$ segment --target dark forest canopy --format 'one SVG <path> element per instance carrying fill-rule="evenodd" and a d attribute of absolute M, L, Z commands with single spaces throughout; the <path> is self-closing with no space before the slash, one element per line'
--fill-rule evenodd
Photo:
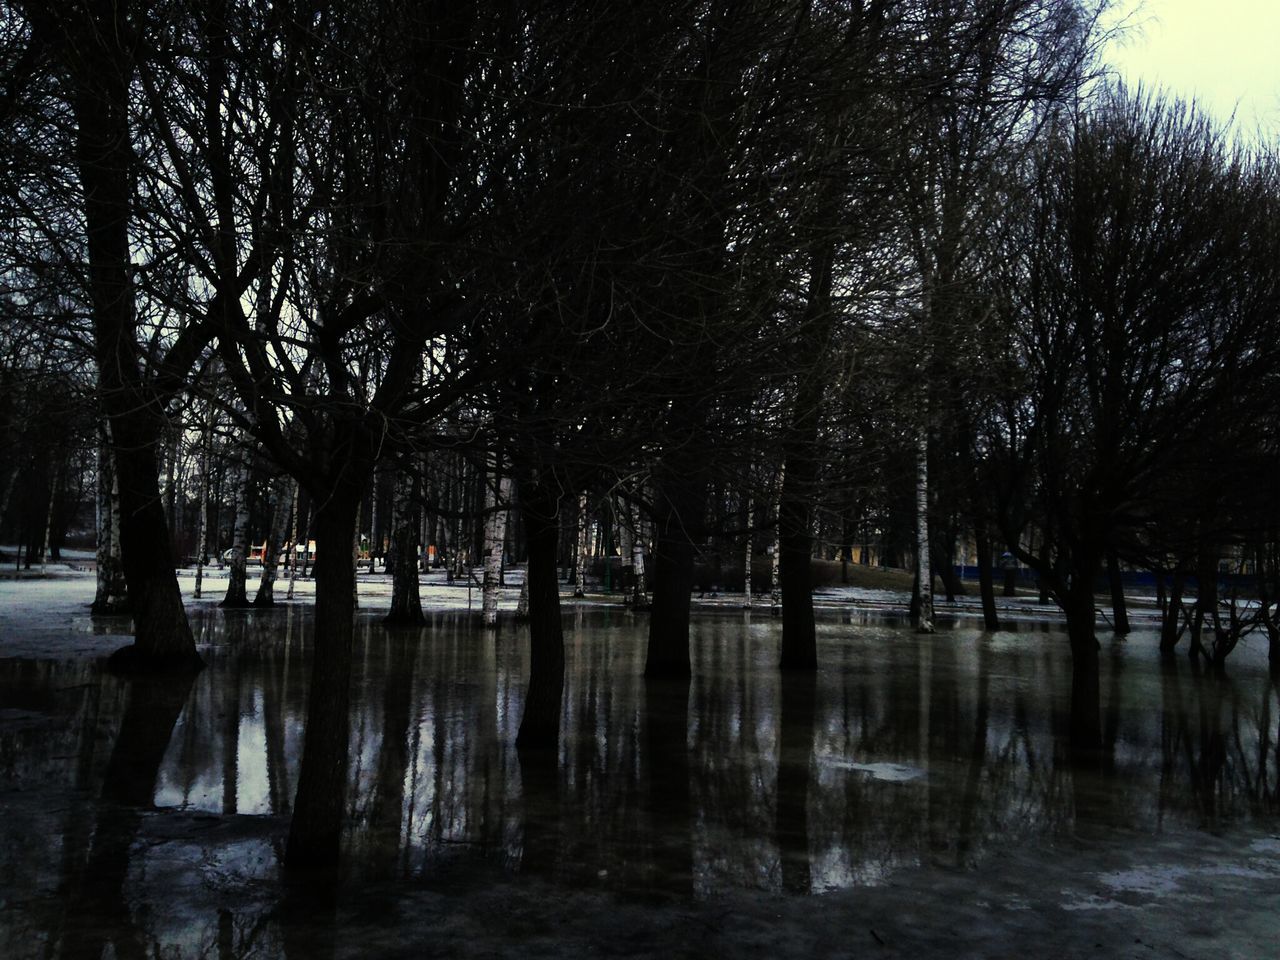
<path fill-rule="evenodd" d="M 35 544 L 39 515 L 69 527 L 105 456 L 113 461 L 119 553 L 138 636 L 127 660 L 182 668 L 198 661 L 172 571 L 178 557 L 202 551 L 212 503 L 240 491 L 235 540 L 285 538 L 288 502 L 317 543 L 319 633 L 307 749 L 343 757 L 353 601 L 352 542 L 365 530 L 402 546 L 436 541 L 453 555 L 479 554 L 482 523 L 514 502 L 520 558 L 528 561 L 534 672 L 521 746 L 555 743 L 563 662 L 556 566 L 571 540 L 600 516 L 627 541 L 607 546 L 627 564 L 648 554 L 653 607 L 646 675 L 687 677 L 689 597 L 707 557 L 762 558 L 777 547 L 784 623 L 782 666 L 815 668 L 811 559 L 854 556 L 917 570 L 918 625 L 930 628 L 932 577 L 975 550 L 990 624 L 992 559 L 1005 547 L 1034 570 L 1069 618 L 1080 743 L 1098 738 L 1094 587 L 1110 564 L 1212 581 L 1223 564 L 1251 572 L 1263 599 L 1280 591 L 1275 372 L 1280 332 L 1280 185 L 1273 156 L 1237 147 L 1189 107 L 1111 83 L 1098 64 L 1100 0 L 850 0 L 846 2 L 544 3 L 3 0 L 0 12 L 0 537 Z M 336 852 L 340 763 L 304 762 L 291 857 Z M 1235 641 L 1203 598 L 1192 642 L 1209 621 L 1219 663 Z"/>

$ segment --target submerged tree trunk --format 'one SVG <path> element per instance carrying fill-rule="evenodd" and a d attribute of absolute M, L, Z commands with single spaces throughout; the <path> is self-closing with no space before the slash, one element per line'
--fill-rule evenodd
<path fill-rule="evenodd" d="M 114 463 L 114 456 L 106 438 L 99 441 L 97 456 L 98 467 L 97 502 L 97 590 L 90 612 L 95 615 L 113 615 L 129 612 L 128 597 L 120 551 L 120 525 L 119 492 Z M 109 432 L 109 425 L 103 424 L 103 433 Z"/>
<path fill-rule="evenodd" d="M 782 629 L 780 667 L 785 670 L 815 670 L 817 666 L 816 647 L 816 632 L 813 607 L 811 562 L 813 543 L 810 512 L 816 471 L 812 450 L 818 439 L 818 405 L 821 397 L 815 389 L 802 388 L 798 394 L 785 464 L 778 513 L 779 578 L 782 607 Z M 824 381 L 812 376 L 806 383 L 817 385 Z"/>
<path fill-rule="evenodd" d="M 977 558 L 980 591 L 985 630 L 993 631 L 1001 629 L 995 601 L 993 569 L 994 557 L 989 533 L 984 523 L 978 522 L 975 526 L 975 543 Z"/>
<path fill-rule="evenodd" d="M 1102 749 L 1099 648 L 1095 633 L 1096 608 L 1093 587 L 1101 565 L 1085 557 L 1077 556 L 1073 565 L 1071 580 L 1062 597 L 1072 658 L 1072 681 L 1070 731 L 1070 741 L 1073 748 L 1088 751 Z"/>
<path fill-rule="evenodd" d="M 247 594 L 247 546 L 249 515 L 248 493 L 249 483 L 249 467 L 246 459 L 238 463 L 235 486 L 236 503 L 229 573 L 228 587 L 220 606 L 227 608 L 243 608 L 249 605 Z"/>
<path fill-rule="evenodd" d="M 417 482 L 416 471 L 411 468 L 401 470 L 396 479 L 393 539 L 391 552 L 392 582 L 393 589 L 390 609 L 384 620 L 387 625 L 408 626 L 419 625 L 425 622 L 421 605 L 418 563 L 418 541 L 419 518 L 415 495 Z"/>
<path fill-rule="evenodd" d="M 528 549 L 527 585 L 530 644 L 530 680 L 517 740 L 519 750 L 553 750 L 558 743 L 565 662 L 557 564 L 559 537 L 558 498 L 538 480 L 530 478 L 521 480 L 520 503 Z"/>
<path fill-rule="evenodd" d="M 350 686 L 352 659 L 355 572 L 351 554 L 361 493 L 356 482 L 340 482 L 327 498 L 320 498 L 315 524 L 317 553 L 314 570 L 316 584 L 315 643 L 301 765 L 285 855 L 285 867 L 292 873 L 312 867 L 331 867 L 338 862 L 347 780 Z M 351 474 L 368 474 L 351 468 Z"/>
<path fill-rule="evenodd" d="M 652 578 L 653 594 L 645 671 L 645 677 L 683 677 L 691 675 L 689 642 L 690 608 L 694 577 L 695 548 L 692 529 L 702 521 L 703 481 L 696 475 L 678 475 L 672 470 L 659 484 L 655 505 L 655 562 Z"/>

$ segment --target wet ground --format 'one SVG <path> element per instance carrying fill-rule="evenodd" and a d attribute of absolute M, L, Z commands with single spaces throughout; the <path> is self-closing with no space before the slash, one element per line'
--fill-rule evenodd
<path fill-rule="evenodd" d="M 693 680 L 687 689 L 646 686 L 642 678 L 645 618 L 595 606 L 566 614 L 568 661 L 561 751 L 550 763 L 522 766 L 514 748 L 527 666 L 526 636 L 512 624 L 486 635 L 464 613 L 437 614 L 424 630 L 386 631 L 373 602 L 358 617 L 345 864 L 336 888 L 282 884 L 279 863 L 298 771 L 312 625 L 309 606 L 225 614 L 206 602 L 191 609 L 207 668 L 191 685 L 127 682 L 102 673 L 100 657 L 123 642 L 127 621 L 89 621 L 75 587 L 31 582 L 5 585 L 0 609 L 0 957 L 26 957 L 689 956 L 1276 956 L 1280 925 L 1280 704 L 1261 650 L 1237 650 L 1229 681 L 1160 667 L 1151 633 L 1116 642 L 1103 634 L 1104 754 L 1074 757 L 1065 742 L 1066 640 L 1056 627 L 1031 623 L 994 635 L 959 626 L 925 638 L 864 610 L 822 611 L 818 678 L 784 683 L 775 669 L 780 626 L 766 612 L 708 611 L 695 619 Z"/>

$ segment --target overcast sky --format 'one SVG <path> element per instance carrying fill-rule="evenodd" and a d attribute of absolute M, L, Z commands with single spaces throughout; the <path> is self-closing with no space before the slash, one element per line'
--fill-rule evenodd
<path fill-rule="evenodd" d="M 1122 15 L 1129 14 L 1135 28 L 1123 44 L 1113 44 L 1106 55 L 1128 81 L 1156 84 L 1184 98 L 1195 97 L 1201 106 L 1224 121 L 1235 110 L 1237 126 L 1248 135 L 1260 124 L 1269 140 L 1280 138 L 1280 0 L 1118 0 Z"/>

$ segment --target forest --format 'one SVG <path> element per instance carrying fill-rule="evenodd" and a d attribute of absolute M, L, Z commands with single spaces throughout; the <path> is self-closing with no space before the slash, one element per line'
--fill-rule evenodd
<path fill-rule="evenodd" d="M 782 627 L 776 665 L 785 679 L 822 672 L 812 592 L 818 567 L 885 566 L 913 572 L 912 627 L 934 632 L 934 591 L 960 592 L 956 565 L 975 567 L 986 628 L 999 629 L 1000 557 L 1034 580 L 1065 617 L 1072 747 L 1088 752 L 1104 741 L 1098 607 L 1125 633 L 1124 573 L 1152 574 L 1162 619 L 1160 650 L 1223 671 L 1244 635 L 1261 637 L 1280 672 L 1280 168 L 1274 144 L 1242 143 L 1188 103 L 1116 82 L 1098 55 L 1112 29 L 1105 0 L 671 0 L 650 4 L 420 0 L 0 0 L 0 542 L 19 546 L 13 565 L 39 563 L 85 530 L 98 551 L 97 613 L 131 613 L 135 640 L 111 658 L 123 675 L 192 676 L 203 664 L 174 568 L 231 565 L 224 607 L 279 604 L 282 578 L 315 577 L 315 616 L 302 759 L 284 863 L 302 869 L 339 860 L 344 816 L 358 566 L 381 566 L 395 581 L 388 622 L 421 625 L 420 573 L 440 566 L 486 593 L 477 638 L 497 620 L 496 586 L 505 566 L 524 566 L 530 667 L 517 736 L 522 765 L 558 749 L 566 659 L 561 584 L 608 580 L 647 625 L 644 682 L 684 691 L 692 677 L 691 598 L 710 589 L 772 595 Z M 255 596 L 249 552 L 265 560 Z"/>

